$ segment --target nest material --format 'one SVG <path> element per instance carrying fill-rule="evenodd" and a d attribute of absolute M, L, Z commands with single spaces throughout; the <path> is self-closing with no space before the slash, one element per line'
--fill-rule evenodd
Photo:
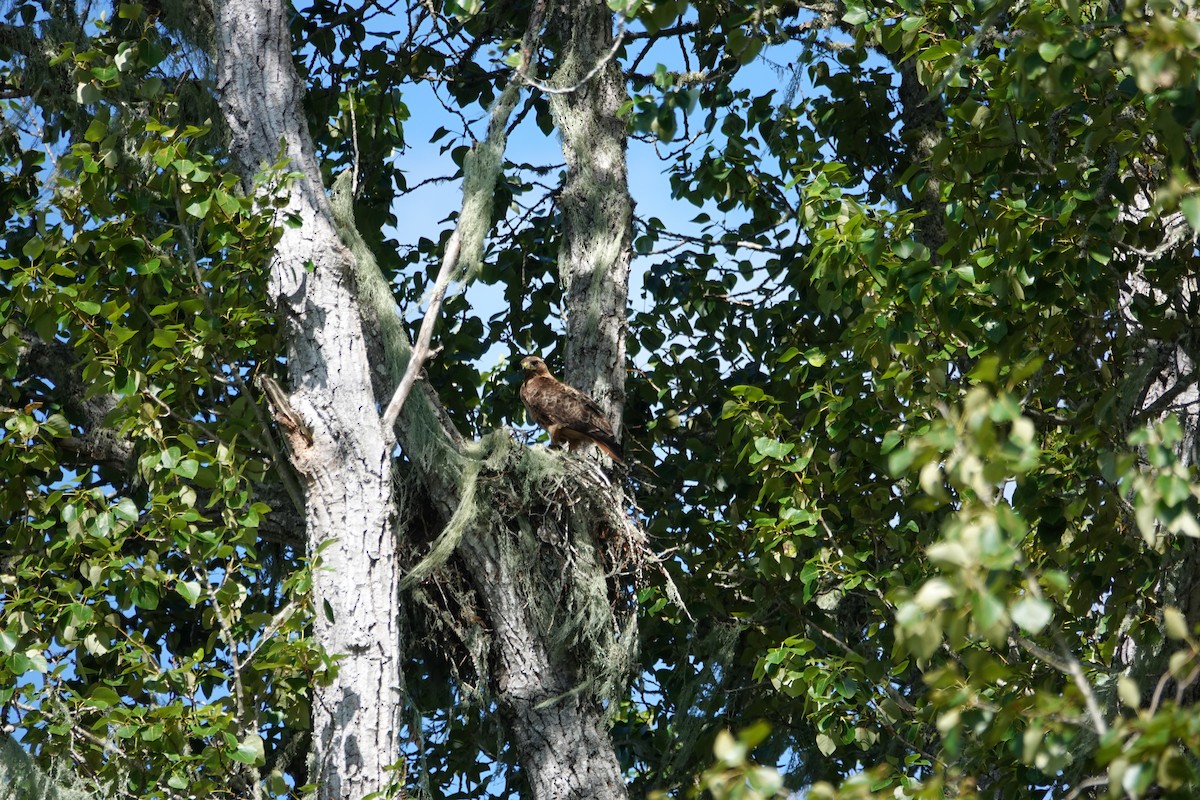
<path fill-rule="evenodd" d="M 603 703 L 620 697 L 636 661 L 636 590 L 644 583 L 645 566 L 655 560 L 645 535 L 627 514 L 630 504 L 622 489 L 606 480 L 592 460 L 521 445 L 505 429 L 484 437 L 463 475 L 461 501 L 452 519 L 409 571 L 401 588 L 420 587 L 412 596 L 426 611 L 433 626 L 454 635 L 427 642 L 440 649 L 448 664 L 469 663 L 474 674 L 467 683 L 479 687 L 489 685 L 490 632 L 475 582 L 485 576 L 465 574 L 466 562 L 495 564 L 500 573 L 511 576 L 530 620 L 556 664 L 570 665 L 576 691 L 587 690 Z M 464 545 L 477 555 L 469 559 L 454 555 Z"/>

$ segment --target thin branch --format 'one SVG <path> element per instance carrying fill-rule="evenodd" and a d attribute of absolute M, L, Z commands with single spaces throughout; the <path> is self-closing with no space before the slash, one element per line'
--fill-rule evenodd
<path fill-rule="evenodd" d="M 77 723 L 75 719 L 66 708 L 64 704 L 60 704 L 60 709 L 69 722 L 71 732 L 83 738 L 106 751 L 116 756 L 125 757 L 125 753 L 108 739 L 101 738 Z M 13 705 L 23 711 L 35 713 L 46 716 L 46 709 L 36 707 L 14 700 Z"/>
<path fill-rule="evenodd" d="M 393 431 L 401 410 L 415 383 L 418 374 L 430 356 L 430 343 L 434 326 L 458 259 L 461 239 L 461 227 L 456 227 L 447 244 L 434 288 L 406 369 L 383 415 L 382 420 L 384 430 L 389 432 Z"/>
<path fill-rule="evenodd" d="M 276 613 L 270 622 L 263 630 L 257 643 L 249 651 L 244 659 L 245 663 L 251 663 L 257 653 L 282 627 L 298 609 L 297 601 L 291 601 Z"/>
<path fill-rule="evenodd" d="M 1061 653 L 1060 657 L 1055 657 L 1051 654 L 1024 637 L 1018 635 L 1014 638 L 1023 649 L 1071 678 L 1082 695 L 1089 715 L 1096 731 L 1102 736 L 1108 732 L 1108 724 L 1099 703 L 1079 661 L 1067 646 L 1061 634 L 1055 631 L 1055 639 Z M 1044 603 L 1046 602 L 1037 581 L 1031 576 L 1026 575 L 1026 586 L 1031 596 Z"/>
<path fill-rule="evenodd" d="M 1109 779 L 1107 775 L 1093 777 L 1082 781 L 1071 790 L 1063 800 L 1074 800 L 1090 789 L 1108 785 Z"/>
<path fill-rule="evenodd" d="M 352 143 L 353 155 L 351 185 L 351 196 L 356 198 L 358 194 L 359 178 L 360 156 L 356 111 L 356 97 L 352 88 L 349 93 L 350 100 L 349 104 L 352 133 Z"/>
<path fill-rule="evenodd" d="M 697 32 L 701 29 L 699 23 L 687 23 L 668 28 L 664 28 L 654 32 L 646 31 L 637 31 L 629 33 L 627 38 L 631 40 L 651 39 L 656 40 Z"/>
<path fill-rule="evenodd" d="M 1150 716 L 1156 715 L 1161 701 L 1163 692 L 1167 683 L 1171 678 L 1171 674 L 1169 670 L 1161 675 L 1152 696 L 1148 711 Z"/>
<path fill-rule="evenodd" d="M 234 636 L 231 623 L 223 611 L 217 593 L 207 575 L 203 575 L 193 566 L 191 570 L 193 575 L 204 587 L 211 604 L 221 635 L 227 647 L 230 664 L 232 668 L 235 691 L 234 698 L 240 735 L 248 732 L 246 694 L 242 678 L 243 665 L 238 654 L 239 643 Z M 189 559 L 195 565 L 199 560 L 193 555 L 190 546 L 187 551 Z M 223 569 L 222 585 L 228 580 L 230 569 Z"/>
<path fill-rule="evenodd" d="M 526 73 L 526 68 L 524 64 L 517 69 L 517 75 L 530 86 L 550 95 L 563 95 L 576 92 L 585 85 L 610 61 L 614 58 L 624 41 L 625 32 L 623 19 L 621 26 L 608 53 L 598 60 L 588 72 L 574 85 L 560 88 L 552 87 L 538 81 Z"/>

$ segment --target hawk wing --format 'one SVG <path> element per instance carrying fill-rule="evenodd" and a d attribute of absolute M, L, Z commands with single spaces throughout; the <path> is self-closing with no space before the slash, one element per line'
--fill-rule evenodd
<path fill-rule="evenodd" d="M 552 444 L 558 444 L 564 439 L 572 446 L 579 442 L 595 444 L 607 453 L 613 460 L 623 464 L 623 449 L 617 440 L 607 419 L 597 404 L 582 392 L 561 382 L 549 375 L 535 375 L 525 381 L 520 390 L 520 396 L 532 418 L 550 434 Z"/>

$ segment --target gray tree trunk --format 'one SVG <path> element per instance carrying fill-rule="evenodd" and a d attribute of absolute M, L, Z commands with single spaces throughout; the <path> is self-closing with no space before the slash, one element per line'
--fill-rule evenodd
<path fill-rule="evenodd" d="M 523 589 L 529 584 L 523 572 L 536 567 L 492 537 L 470 537 L 463 544 L 463 555 L 485 605 L 489 622 L 494 626 L 493 649 L 496 659 L 494 690 L 535 800 L 615 800 L 626 797 L 624 782 L 608 733 L 602 710 L 579 667 L 561 647 L 551 647 L 544 624 L 531 609 L 554 598 L 530 598 Z M 554 534 L 540 529 L 537 539 L 543 540 Z M 583 569 L 600 570 L 599 563 L 580 565 Z"/>
<path fill-rule="evenodd" d="M 566 92 L 549 95 L 552 114 L 561 133 L 568 172 L 560 197 L 563 225 L 559 264 L 566 311 L 565 379 L 593 396 L 607 413 L 619 437 L 624 397 L 626 312 L 632 232 L 632 203 L 628 190 L 626 159 L 626 126 L 616 113 L 626 98 L 623 74 L 612 57 L 613 17 L 603 0 L 568 0 L 557 7 L 549 24 L 562 43 L 559 65 L 550 83 Z M 619 799 L 627 796 L 620 766 L 608 734 L 603 710 L 593 692 L 572 685 L 585 678 L 567 658 L 548 647 L 526 610 L 529 601 L 511 588 L 519 584 L 500 550 L 473 541 L 468 558 L 485 582 L 481 588 L 497 624 L 496 643 L 500 665 L 498 695 L 534 797 L 547 800 Z M 589 569 L 602 573 L 604 565 L 592 562 Z M 620 490 L 609 496 L 619 504 Z"/>
<path fill-rule="evenodd" d="M 298 433 L 289 436 L 293 464 L 304 481 L 309 554 L 320 554 L 320 568 L 313 571 L 314 636 L 328 653 L 342 655 L 332 680 L 312 687 L 313 747 L 309 776 L 322 799 L 358 798 L 386 789 L 390 779 L 385 767 L 399 760 L 400 699 L 397 690 L 402 651 L 396 593 L 398 576 L 392 466 L 389 442 L 376 408 L 362 320 L 352 278 L 352 258 L 336 232 L 301 106 L 301 84 L 293 66 L 286 5 L 276 0 L 216 1 L 218 95 L 232 137 L 231 148 L 248 177 L 277 160 L 281 145 L 292 169 L 298 171 L 285 212 L 299 217 L 299 227 L 285 227 L 271 264 L 272 292 L 279 299 L 281 323 L 285 324 L 291 407 L 312 430 L 312 443 Z"/>
<path fill-rule="evenodd" d="M 1193 468 L 1200 453 L 1200 379 L 1195 335 L 1197 302 L 1200 297 L 1200 276 L 1185 273 L 1179 281 L 1156 282 L 1148 276 L 1158 273 L 1172 274 L 1171 265 L 1193 259 L 1197 238 L 1180 212 L 1148 223 L 1151 212 L 1151 189 L 1145 188 L 1121 212 L 1129 231 L 1151 224 L 1162 236 L 1154 251 L 1126 252 L 1121 259 L 1127 272 L 1120 290 L 1121 323 L 1138 360 L 1131 372 L 1130 429 L 1155 424 L 1174 414 L 1181 424 L 1182 437 L 1175 447 L 1181 464 Z M 1151 686 L 1167 668 L 1167 661 L 1175 647 L 1164 638 L 1147 637 L 1135 628 L 1141 619 L 1160 614 L 1162 606 L 1179 608 L 1191 628 L 1200 623 L 1200 541 L 1161 530 L 1158 545 L 1163 553 L 1163 566 L 1156 593 L 1156 608 L 1138 607 L 1127 612 L 1117 653 L 1126 673 L 1136 678 L 1141 686 Z M 1139 306 L 1178 324 L 1146 326 L 1138 313 Z M 1175 336 L 1164 337 L 1154 330 L 1175 331 Z"/>
<path fill-rule="evenodd" d="M 632 201 L 629 194 L 626 158 L 627 125 L 617 112 L 627 98 L 624 75 L 612 55 L 613 16 L 603 0 L 566 0 L 557 7 L 550 23 L 564 45 L 552 83 L 556 88 L 574 87 L 574 91 L 549 96 L 551 111 L 561 133 L 568 174 L 559 200 L 563 219 L 563 244 L 558 258 L 567 318 L 565 380 L 593 396 L 609 417 L 618 436 L 624 400 L 626 312 L 632 236 Z M 601 63 L 602 67 L 588 79 L 588 75 Z"/>
<path fill-rule="evenodd" d="M 358 798 L 388 787 L 387 765 L 399 758 L 401 637 L 398 620 L 395 498 L 389 440 L 376 410 L 408 360 L 408 347 L 385 284 L 354 234 L 343 230 L 353 254 L 340 241 L 305 126 L 283 6 L 275 0 L 236 4 L 218 0 L 218 87 L 235 154 L 248 176 L 277 158 L 279 145 L 300 177 L 292 186 L 288 209 L 302 224 L 285 229 L 272 264 L 273 287 L 286 323 L 291 407 L 312 430 L 311 444 L 299 433 L 289 436 L 293 463 L 305 482 L 310 553 L 320 552 L 323 569 L 314 572 L 315 636 L 327 652 L 343 655 L 332 685 L 313 687 L 314 753 L 311 775 L 322 798 Z M 564 630 L 546 623 L 561 598 L 533 596 L 529 576 L 552 557 L 577 604 L 601 642 L 616 639 L 593 522 L 610 532 L 624 522 L 617 493 L 599 503 L 618 510 L 564 521 L 501 520 L 477 479 L 482 468 L 512 469 L 516 462 L 502 441 L 491 436 L 482 447 L 464 449 L 424 386 L 410 400 L 397 426 L 401 444 L 435 496 L 435 512 L 448 531 L 471 532 L 456 545 L 485 616 L 495 665 L 493 688 L 535 799 L 625 798 L 623 778 L 606 729 L 605 715 L 581 658 L 606 646 L 572 647 L 550 639 Z M 569 315 L 567 353 L 573 382 L 594 393 L 617 422 L 623 402 L 624 338 L 631 209 L 626 183 L 624 126 L 616 117 L 624 86 L 614 64 L 555 104 L 571 170 L 563 201 L 565 224 L 562 266 Z M 571 40 L 560 79 L 585 73 L 607 56 L 612 17 L 600 1 L 563 9 L 558 25 L 587 34 Z M 373 376 L 367 355 L 382 350 Z"/>

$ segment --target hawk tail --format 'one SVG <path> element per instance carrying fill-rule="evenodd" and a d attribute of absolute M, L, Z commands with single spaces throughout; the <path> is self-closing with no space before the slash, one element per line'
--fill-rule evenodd
<path fill-rule="evenodd" d="M 623 451 L 623 446 L 612 437 L 600 432 L 593 432 L 592 437 L 594 442 L 602 450 L 615 462 L 624 466 Z"/>
<path fill-rule="evenodd" d="M 615 462 L 625 466 L 623 448 L 613 435 L 595 426 L 583 424 L 584 425 L 572 425 L 563 427 L 574 432 L 574 436 L 563 437 L 586 443 L 594 444 L 602 450 Z M 574 447 L 576 442 L 571 442 L 570 447 Z"/>

